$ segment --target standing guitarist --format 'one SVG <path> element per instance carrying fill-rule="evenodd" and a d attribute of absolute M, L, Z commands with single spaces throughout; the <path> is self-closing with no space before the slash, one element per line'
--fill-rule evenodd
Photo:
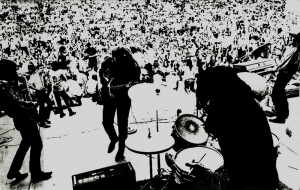
<path fill-rule="evenodd" d="M 285 122 L 288 117 L 289 113 L 289 109 L 288 102 L 285 89 L 288 83 L 292 78 L 295 73 L 299 70 L 300 58 L 300 33 L 296 34 L 298 35 L 293 35 L 293 39 L 292 44 L 293 48 L 290 52 L 286 57 L 287 57 L 282 65 L 277 69 L 278 71 L 277 77 L 271 95 L 275 110 L 276 117 L 272 119 L 270 119 L 271 122 L 280 123 L 285 123 Z"/>
<path fill-rule="evenodd" d="M 140 75 L 140 69 L 137 63 L 128 49 L 122 47 L 118 47 L 112 51 L 112 57 L 107 58 L 102 64 L 100 71 L 100 79 L 102 84 L 103 112 L 103 126 L 106 132 L 110 139 L 110 143 L 108 147 L 108 153 L 111 153 L 115 149 L 115 145 L 119 140 L 119 148 L 117 153 L 115 157 L 115 161 L 119 162 L 124 160 L 125 142 L 127 138 L 128 134 L 128 121 L 129 113 L 131 105 L 131 100 L 128 95 L 128 90 L 133 83 L 139 81 Z M 117 111 L 118 127 L 118 132 L 119 136 L 118 137 L 115 130 L 113 124 L 116 111 Z"/>

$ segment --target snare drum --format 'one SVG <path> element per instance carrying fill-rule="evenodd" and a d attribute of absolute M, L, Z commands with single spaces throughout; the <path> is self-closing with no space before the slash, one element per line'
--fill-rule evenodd
<path fill-rule="evenodd" d="M 194 147 L 183 149 L 176 154 L 175 157 L 175 164 L 179 170 L 179 171 L 175 172 L 175 177 L 174 175 L 175 181 L 176 183 L 180 184 L 184 183 L 188 181 L 192 181 L 193 177 L 190 175 L 192 171 L 192 168 L 187 165 L 198 165 L 204 168 L 211 173 L 213 173 L 217 170 L 223 166 L 224 162 L 223 157 L 220 152 L 212 148 L 203 146 L 196 146 L 198 147 Z M 189 176 L 188 178 L 186 177 Z"/>
<path fill-rule="evenodd" d="M 206 145 L 206 143 L 208 139 L 208 135 L 204 129 L 204 123 L 197 117 L 191 114 L 182 114 L 177 118 L 173 127 L 172 137 L 173 135 L 175 142 L 173 148 L 176 152 L 177 151 L 184 148 L 197 146 L 202 145 Z"/>

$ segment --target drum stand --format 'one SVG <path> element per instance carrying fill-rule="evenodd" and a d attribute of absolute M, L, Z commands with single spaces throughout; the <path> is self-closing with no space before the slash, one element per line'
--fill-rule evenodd
<path fill-rule="evenodd" d="M 165 174 L 160 174 L 156 175 L 153 179 L 151 179 L 148 181 L 146 183 L 141 189 L 142 190 L 170 190 L 170 183 L 172 183 L 172 177 L 173 177 L 170 173 Z"/>
<path fill-rule="evenodd" d="M 127 131 L 128 135 L 133 134 L 137 132 L 137 129 L 133 128 L 132 128 L 128 126 L 128 127 Z M 132 105 L 130 108 L 130 112 L 131 112 L 135 122 L 133 123 L 136 124 L 137 122 L 135 115 L 134 116 L 132 109 Z"/>
<path fill-rule="evenodd" d="M 158 133 L 159 131 L 159 127 L 158 114 L 158 110 L 156 108 L 156 127 Z"/>
<path fill-rule="evenodd" d="M 130 112 L 134 120 L 134 122 L 132 123 L 137 124 L 138 122 L 136 118 L 134 112 L 133 114 L 132 106 L 130 106 Z"/>

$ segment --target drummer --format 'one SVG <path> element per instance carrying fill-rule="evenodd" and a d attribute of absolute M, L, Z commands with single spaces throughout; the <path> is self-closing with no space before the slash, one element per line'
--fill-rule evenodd
<path fill-rule="evenodd" d="M 129 113 L 131 105 L 131 100 L 128 95 L 128 90 L 132 82 L 137 82 L 140 78 L 140 68 L 137 63 L 132 56 L 130 51 L 122 47 L 118 47 L 112 51 L 112 58 L 108 58 L 105 62 L 109 64 L 103 64 L 100 70 L 100 77 L 102 81 L 102 93 L 104 90 L 103 109 L 103 126 L 106 132 L 109 137 L 110 141 L 107 152 L 110 153 L 114 150 L 116 142 L 119 141 L 119 148 L 117 153 L 115 157 L 115 161 L 118 162 L 123 161 L 125 158 L 124 154 L 125 148 L 125 143 L 128 133 L 128 121 Z M 117 81 L 120 86 L 125 85 L 121 88 L 117 88 L 120 89 L 112 95 L 110 92 L 109 88 L 112 88 L 111 84 L 112 80 Z M 119 136 L 118 137 L 115 130 L 113 124 L 116 111 L 117 111 L 118 125 Z M 107 68 L 103 68 L 107 65 Z"/>
<path fill-rule="evenodd" d="M 276 166 L 276 159 L 277 153 L 273 146 L 271 131 L 265 113 L 257 103 L 253 92 L 250 87 L 240 79 L 232 69 L 221 67 L 216 67 L 202 73 L 198 80 L 197 91 L 197 96 L 202 105 L 207 105 L 206 111 L 207 115 L 205 123 L 205 130 L 217 138 L 219 143 L 224 160 L 224 166 L 228 172 L 230 180 L 229 185 L 231 190 L 262 189 L 275 190 L 279 182 Z"/>

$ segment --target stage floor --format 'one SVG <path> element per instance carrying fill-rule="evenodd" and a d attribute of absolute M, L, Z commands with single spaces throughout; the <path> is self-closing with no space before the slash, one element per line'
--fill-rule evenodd
<path fill-rule="evenodd" d="M 53 171 L 52 179 L 35 184 L 30 184 L 30 176 L 25 180 L 16 185 L 12 186 L 6 178 L 6 173 L 20 141 L 19 133 L 13 129 L 13 124 L 11 119 L 5 116 L 0 118 L 0 134 L 4 133 L 1 137 L 13 137 L 12 141 L 6 144 L 7 147 L 0 145 L 0 190 L 10 189 L 27 190 L 72 190 L 72 184 L 71 175 L 102 168 L 108 166 L 117 164 L 114 160 L 116 150 L 110 154 L 106 153 L 109 140 L 102 126 L 102 106 L 97 105 L 89 99 L 83 99 L 83 106 L 73 108 L 78 113 L 74 116 L 61 118 L 57 115 L 51 115 L 52 127 L 47 129 L 41 128 L 40 130 L 44 145 L 42 157 L 42 166 L 45 171 Z M 281 181 L 293 189 L 300 190 L 300 159 L 299 155 L 300 151 L 300 126 L 300 97 L 289 98 L 291 114 L 286 124 L 276 124 L 270 123 L 272 132 L 278 136 L 280 144 L 278 162 L 278 169 Z M 155 113 L 152 117 L 144 118 L 148 114 L 143 113 L 143 109 L 139 110 L 133 107 L 130 116 L 130 126 L 137 129 L 142 138 L 147 138 L 149 128 L 154 135 L 156 128 L 156 121 L 146 122 L 145 121 L 155 119 Z M 149 161 L 147 156 L 134 153 L 128 150 L 125 151 L 126 160 L 132 163 L 136 173 L 136 177 L 138 181 L 144 180 L 149 178 Z M 176 110 L 173 106 L 172 110 L 160 110 L 159 117 L 166 120 L 162 120 L 159 124 L 160 133 L 168 135 L 172 132 L 172 126 L 176 118 Z M 192 94 L 182 98 L 188 101 L 185 105 L 189 105 L 190 109 L 183 107 L 183 113 L 190 113 L 195 114 L 193 105 L 194 101 L 194 97 Z M 28 172 L 28 153 L 22 168 L 22 172 Z M 292 137 L 288 137 L 284 131 L 288 126 L 293 132 Z M 164 154 L 161 154 L 162 168 L 169 169 L 166 165 L 164 159 Z M 156 169 L 156 160 L 153 161 L 154 167 Z M 135 121 L 144 123 L 134 124 Z"/>

